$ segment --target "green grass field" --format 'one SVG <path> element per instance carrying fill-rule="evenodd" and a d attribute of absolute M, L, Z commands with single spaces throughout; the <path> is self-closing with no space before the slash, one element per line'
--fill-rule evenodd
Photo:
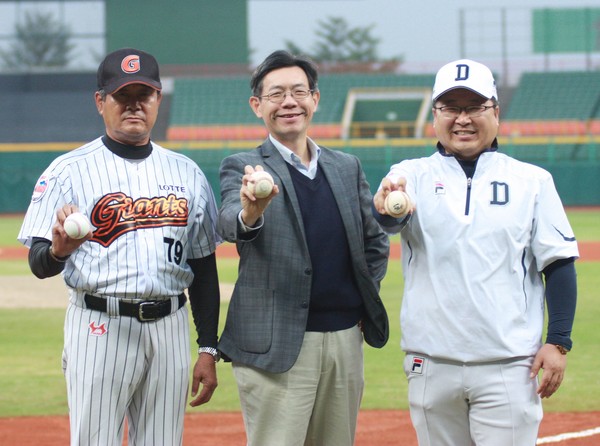
<path fill-rule="evenodd" d="M 0 309 L 0 416 L 51 415 L 67 413 L 65 384 L 61 369 L 62 331 L 64 309 L 40 309 L 35 311 L 20 309 Z M 600 307 L 596 300 L 600 286 L 600 262 L 577 263 L 579 296 L 574 332 L 574 350 L 569 354 L 566 378 L 559 392 L 544 403 L 545 411 L 583 411 L 600 410 L 600 358 L 597 353 L 600 349 L 600 340 L 597 334 L 597 325 L 600 318 Z M 402 283 L 400 264 L 398 260 L 391 260 L 388 273 L 382 285 L 382 296 L 390 316 L 391 333 L 389 343 L 381 350 L 365 347 L 365 376 L 366 384 L 362 409 L 406 409 L 406 379 L 402 370 L 402 353 L 399 347 L 400 338 L 399 319 Z M 218 365 L 219 386 L 211 402 L 205 407 L 189 411 L 226 411 L 239 410 L 238 396 L 230 365 L 220 361 Z M 569 210 L 569 217 L 579 241 L 600 241 L 600 212 Z M 0 217 L 0 247 L 19 246 L 15 239 L 22 217 Z M 0 261 L 0 275 L 30 275 L 26 261 Z M 235 281 L 237 260 L 219 258 L 220 281 L 231 283 Z M 224 303 L 221 309 L 221 326 L 227 309 Z"/>

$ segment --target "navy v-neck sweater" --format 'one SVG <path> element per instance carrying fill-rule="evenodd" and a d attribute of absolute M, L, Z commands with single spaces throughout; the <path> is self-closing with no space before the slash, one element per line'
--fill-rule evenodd
<path fill-rule="evenodd" d="M 312 266 L 312 286 L 307 331 L 325 332 L 346 329 L 356 325 L 362 317 L 362 299 L 354 280 L 346 232 L 333 193 L 327 180 L 319 168 L 313 180 L 304 175 L 288 164 L 288 166 L 299 202 Z"/>

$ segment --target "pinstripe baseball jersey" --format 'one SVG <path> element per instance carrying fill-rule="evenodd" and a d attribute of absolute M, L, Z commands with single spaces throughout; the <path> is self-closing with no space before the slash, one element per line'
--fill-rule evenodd
<path fill-rule="evenodd" d="M 393 181 L 404 176 L 407 180 L 407 191 L 417 208 L 402 231 L 402 263 L 405 285 L 401 316 L 403 350 L 463 362 L 487 361 L 533 355 L 540 349 L 544 314 L 544 288 L 541 271 L 555 260 L 579 256 L 576 241 L 550 174 L 537 166 L 521 162 L 495 151 L 487 151 L 480 155 L 473 178 L 469 180 L 455 158 L 438 153 L 426 158 L 404 161 L 391 167 L 388 177 Z"/>
<path fill-rule="evenodd" d="M 75 251 L 65 266 L 63 276 L 68 287 L 93 294 L 137 298 L 147 298 L 178 295 L 191 283 L 193 276 L 186 260 L 190 258 L 202 258 L 214 252 L 220 239 L 216 232 L 216 219 L 217 211 L 213 192 L 204 174 L 194 162 L 185 156 L 165 149 L 153 143 L 150 155 L 141 159 L 124 158 L 110 151 L 105 145 L 101 137 L 83 146 L 59 157 L 49 166 L 39 179 L 18 238 L 23 244 L 30 245 L 33 237 L 52 239 L 51 229 L 55 219 L 55 211 L 66 203 L 73 203 L 91 220 L 94 237 Z"/>
<path fill-rule="evenodd" d="M 121 444 L 127 413 L 130 443 L 161 446 L 182 444 L 186 395 L 189 384 L 190 340 L 187 307 L 177 307 L 178 297 L 191 283 L 194 275 L 186 260 L 205 257 L 213 253 L 221 240 L 216 231 L 217 209 L 212 189 L 199 167 L 191 159 L 153 144 L 140 148 L 125 147 L 102 137 L 55 159 L 38 180 L 18 239 L 30 247 L 35 236 L 52 240 L 52 227 L 56 220 L 56 210 L 67 204 L 75 204 L 91 221 L 93 236 L 74 251 L 66 262 L 62 275 L 71 292 L 64 329 L 63 369 L 67 383 L 70 420 L 71 444 Z M 119 316 L 119 299 L 154 300 L 171 300 L 171 314 L 152 322 L 141 322 L 135 317 Z M 106 312 L 91 308 L 83 301 L 86 294 L 106 297 Z"/>

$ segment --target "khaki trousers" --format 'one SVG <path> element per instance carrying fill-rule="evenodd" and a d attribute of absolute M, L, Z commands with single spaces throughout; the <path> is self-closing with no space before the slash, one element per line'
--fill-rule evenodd
<path fill-rule="evenodd" d="M 350 446 L 354 444 L 356 425 L 364 384 L 363 363 L 363 338 L 360 329 L 356 326 L 349 329 L 335 332 L 306 332 L 298 359 L 289 371 L 279 374 L 270 373 L 254 368 L 234 363 L 233 370 L 237 383 L 246 432 L 249 446 Z"/>

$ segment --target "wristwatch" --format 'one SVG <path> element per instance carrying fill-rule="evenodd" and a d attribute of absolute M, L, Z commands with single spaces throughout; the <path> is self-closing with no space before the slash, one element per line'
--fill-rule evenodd
<path fill-rule="evenodd" d="M 555 346 L 559 351 L 562 355 L 566 355 L 569 351 L 568 349 L 561 345 L 557 344 L 555 344 Z"/>
<path fill-rule="evenodd" d="M 198 354 L 203 353 L 207 353 L 213 356 L 215 362 L 218 362 L 221 358 L 220 352 L 215 348 L 213 347 L 200 347 L 198 350 Z"/>

